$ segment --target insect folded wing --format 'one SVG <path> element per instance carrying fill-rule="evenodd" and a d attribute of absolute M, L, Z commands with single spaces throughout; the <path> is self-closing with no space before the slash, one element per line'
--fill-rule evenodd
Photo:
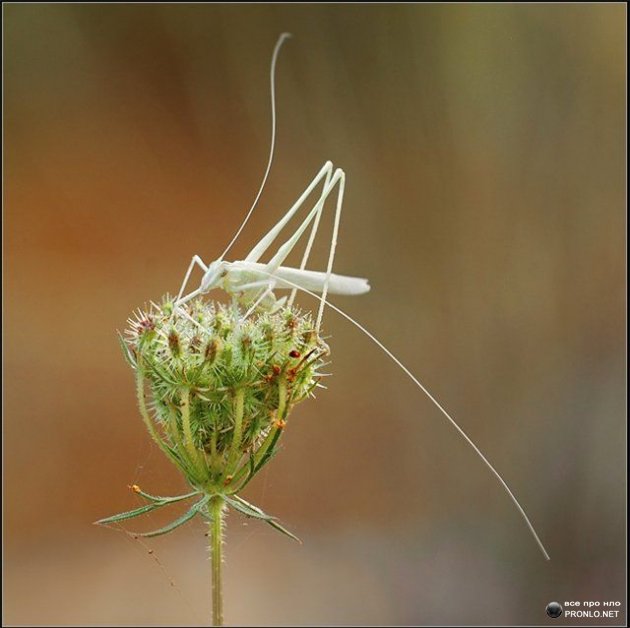
<path fill-rule="evenodd" d="M 286 267 L 279 267 L 274 274 L 274 279 L 277 279 L 277 288 L 293 288 L 296 284 L 305 289 L 315 292 L 322 292 L 326 281 L 326 273 L 317 271 L 302 270 Z M 358 295 L 366 293 L 371 289 L 367 279 L 355 277 L 331 274 L 329 279 L 328 290 L 328 294 L 345 295 Z M 285 280 L 292 283 L 282 283 Z"/>

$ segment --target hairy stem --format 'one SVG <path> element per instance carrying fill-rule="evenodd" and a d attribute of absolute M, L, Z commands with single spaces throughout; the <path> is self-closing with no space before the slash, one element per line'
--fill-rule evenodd
<path fill-rule="evenodd" d="M 212 580 L 212 620 L 213 626 L 223 626 L 222 570 L 223 531 L 224 501 L 221 496 L 214 496 L 210 501 L 208 508 L 211 519 L 209 528 Z"/>

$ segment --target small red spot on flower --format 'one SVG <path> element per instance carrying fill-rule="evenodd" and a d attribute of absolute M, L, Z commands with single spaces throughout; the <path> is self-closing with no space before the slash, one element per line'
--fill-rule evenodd
<path fill-rule="evenodd" d="M 298 358 L 301 356 L 300 352 L 296 350 L 292 350 L 289 354 L 291 358 Z"/>
<path fill-rule="evenodd" d="M 281 373 L 281 369 L 280 366 L 274 364 L 272 367 L 273 372 L 275 375 L 279 375 Z"/>

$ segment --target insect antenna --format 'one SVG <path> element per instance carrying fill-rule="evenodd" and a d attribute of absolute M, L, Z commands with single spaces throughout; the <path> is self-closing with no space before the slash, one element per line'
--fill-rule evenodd
<path fill-rule="evenodd" d="M 250 218 L 259 200 L 266 183 L 272 165 L 275 147 L 276 131 L 276 109 L 275 86 L 275 71 L 277 59 L 281 48 L 285 40 L 291 37 L 291 34 L 286 32 L 281 34 L 276 43 L 272 56 L 270 71 L 271 105 L 272 126 L 271 133 L 271 140 L 269 156 L 265 172 L 259 189 L 253 203 L 236 233 L 218 260 L 223 260 L 237 239 Z"/>
<path fill-rule="evenodd" d="M 321 296 L 288 280 L 283 279 L 283 283 L 287 284 L 315 298 L 336 312 L 351 323 L 369 338 L 398 366 L 431 401 L 472 448 L 492 473 L 506 492 L 524 521 L 546 560 L 550 560 L 550 557 L 525 511 L 503 478 L 466 433 L 428 390 L 413 374 L 387 347 L 362 325 L 348 314 Z M 260 273 L 272 277 L 272 273 L 267 273 L 261 270 Z"/>

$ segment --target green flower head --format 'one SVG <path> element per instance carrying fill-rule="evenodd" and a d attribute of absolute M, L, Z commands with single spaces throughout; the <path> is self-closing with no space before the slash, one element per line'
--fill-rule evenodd
<path fill-rule="evenodd" d="M 276 520 L 237 495 L 275 454 L 289 415 L 294 406 L 313 394 L 330 349 L 317 332 L 310 315 L 291 307 L 283 307 L 268 311 L 258 310 L 246 318 L 235 301 L 229 307 L 198 298 L 175 308 L 171 299 L 166 296 L 161 303 L 136 312 L 124 334 L 119 336 L 125 357 L 135 372 L 139 408 L 150 435 L 165 454 L 183 473 L 194 491 L 177 497 L 153 496 L 136 485 L 129 487 L 148 503 L 138 508 L 99 520 L 98 524 L 117 523 L 193 497 L 200 498 L 185 513 L 164 527 L 151 532 L 134 534 L 150 537 L 168 533 L 198 515 L 211 520 L 214 553 L 219 553 L 222 510 L 228 505 L 248 517 L 260 519 L 294 539 L 299 540 Z"/>
<path fill-rule="evenodd" d="M 329 349 L 316 332 L 310 315 L 288 307 L 272 312 L 256 312 L 244 321 L 238 307 L 212 303 L 200 298 L 181 306 L 174 313 L 172 301 L 166 297 L 161 303 L 136 313 L 125 333 L 123 347 L 129 362 L 136 372 L 140 407 L 151 434 L 163 451 L 180 469 L 193 487 L 206 494 L 236 493 L 256 474 L 275 452 L 281 434 L 293 406 L 312 395 Z"/>

